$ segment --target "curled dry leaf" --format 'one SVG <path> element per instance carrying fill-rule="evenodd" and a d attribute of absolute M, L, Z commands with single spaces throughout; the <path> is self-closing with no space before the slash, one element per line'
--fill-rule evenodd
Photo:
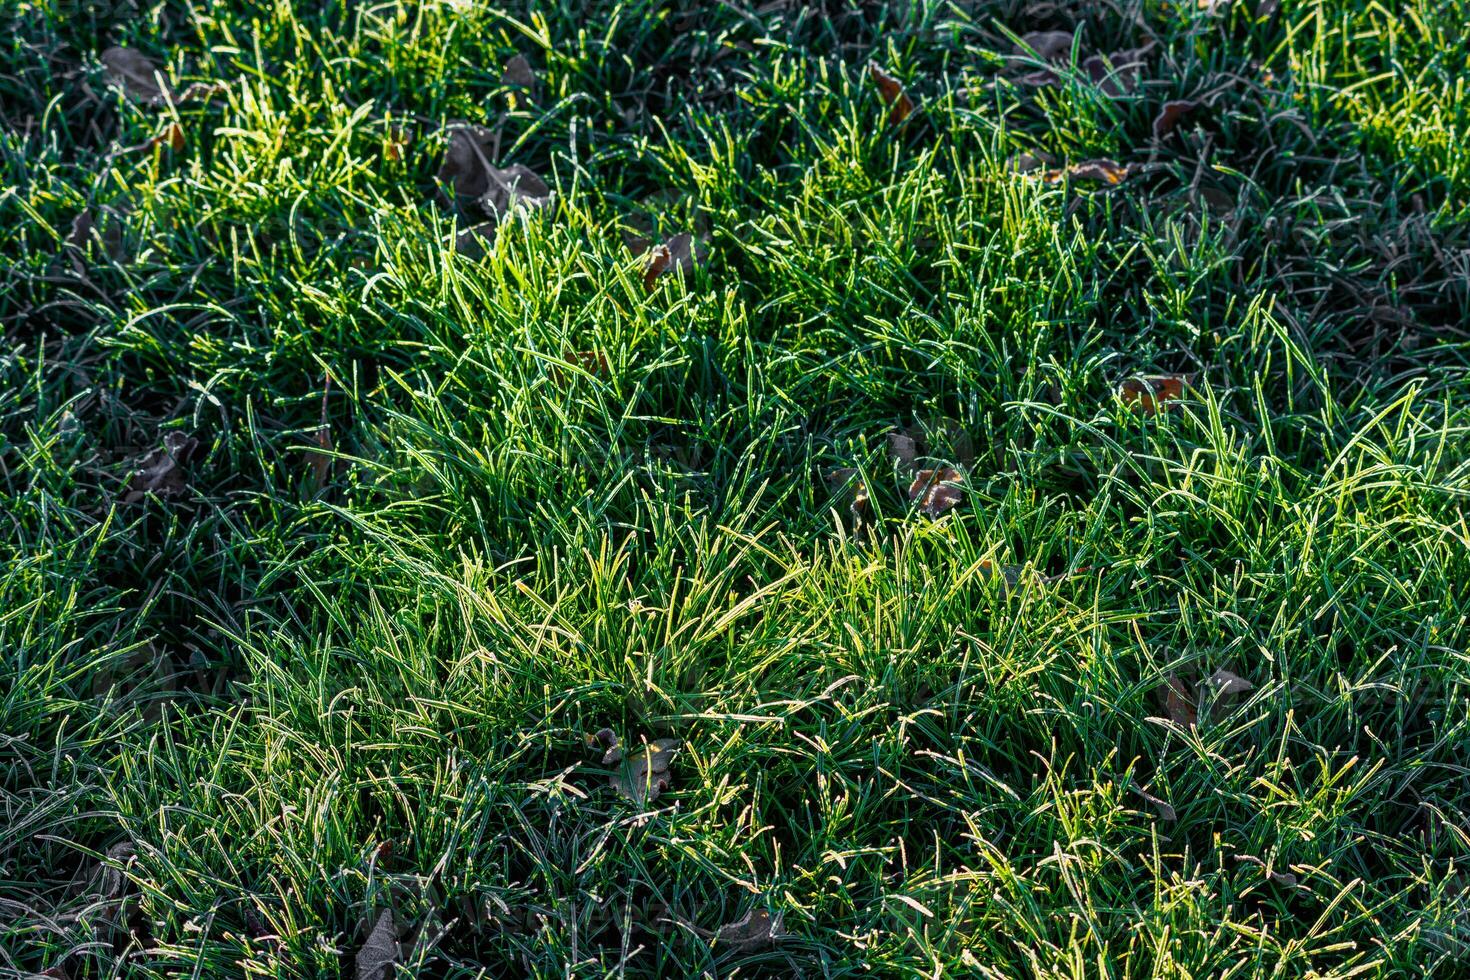
<path fill-rule="evenodd" d="M 1184 728 L 1196 728 L 1198 719 L 1195 699 L 1186 682 L 1175 675 L 1169 675 L 1165 680 L 1165 686 L 1162 692 L 1164 710 L 1168 718 L 1177 725 Z"/>
<path fill-rule="evenodd" d="M 1151 415 L 1155 414 L 1165 407 L 1165 403 L 1182 397 L 1186 388 L 1192 381 L 1192 375 L 1173 374 L 1126 380 L 1120 387 L 1119 396 L 1125 403 L 1135 406 L 1146 414 Z"/>
<path fill-rule="evenodd" d="M 875 63 L 871 61 L 868 66 L 869 74 L 878 89 L 880 97 L 884 105 L 889 108 L 888 121 L 890 125 L 897 125 L 906 121 L 913 113 L 916 107 L 912 99 L 908 96 L 900 82 Z"/>
<path fill-rule="evenodd" d="M 585 741 L 589 749 L 604 749 L 602 760 L 602 765 L 612 765 L 621 761 L 623 757 L 622 741 L 613 730 L 605 727 L 594 734 L 585 735 Z"/>
<path fill-rule="evenodd" d="M 495 221 L 485 221 L 471 226 L 456 233 L 454 248 L 455 253 L 473 262 L 484 257 L 489 247 L 493 244 L 496 227 Z"/>
<path fill-rule="evenodd" d="M 1065 31 L 1035 31 L 1020 36 L 1022 44 L 1015 47 L 1017 53 L 1024 56 L 1034 52 L 1041 60 L 1051 62 L 1069 58 L 1074 45 L 1074 33 Z"/>
<path fill-rule="evenodd" d="M 377 916 L 374 924 L 356 955 L 356 980 L 387 980 L 393 975 L 401 953 L 398 925 L 393 910 L 384 908 Z"/>
<path fill-rule="evenodd" d="M 1219 695 L 1230 695 L 1247 693 L 1254 690 L 1254 685 L 1249 681 L 1228 670 L 1222 668 L 1217 670 L 1208 678 L 1208 682 Z"/>
<path fill-rule="evenodd" d="M 936 469 L 926 469 L 917 471 L 908 491 L 909 500 L 918 504 L 919 511 L 929 517 L 936 518 L 951 509 L 963 499 L 963 492 L 960 485 L 964 480 L 964 474 L 958 469 L 947 467 Z"/>
<path fill-rule="evenodd" d="M 484 126 L 458 125 L 452 129 L 444 160 L 437 174 L 438 180 L 452 185 L 457 203 L 473 205 L 492 219 L 501 219 L 516 208 L 540 209 L 549 207 L 553 201 L 552 192 L 542 178 L 524 165 L 514 164 L 506 168 L 495 167 L 490 161 L 498 151 L 499 136 Z"/>
<path fill-rule="evenodd" d="M 918 457 L 919 449 L 917 441 L 906 432 L 897 431 L 889 433 L 888 438 L 890 458 L 895 468 L 902 470 L 911 468 Z"/>
<path fill-rule="evenodd" d="M 1173 822 L 1177 820 L 1177 815 L 1171 804 L 1165 800 L 1144 790 L 1135 784 L 1130 785 L 1130 790 L 1155 807 L 1161 819 L 1167 822 Z"/>
<path fill-rule="evenodd" d="M 1095 181 L 1111 186 L 1119 184 L 1128 176 L 1130 170 L 1128 166 L 1107 158 L 1102 158 L 1075 163 L 1064 169 L 1049 171 L 1045 178 L 1048 182 L 1057 183 L 1065 179 Z"/>
<path fill-rule="evenodd" d="M 163 446 L 148 453 L 133 472 L 123 499 L 123 503 L 134 503 L 151 494 L 163 497 L 179 496 L 188 490 L 183 466 L 199 445 L 197 440 L 177 431 L 171 431 L 165 435 Z"/>
<path fill-rule="evenodd" d="M 712 938 L 719 944 L 739 950 L 758 948 L 772 943 L 782 935 L 782 918 L 780 914 L 773 915 L 766 909 L 753 909 L 738 921 L 721 926 L 714 934 Z"/>
<path fill-rule="evenodd" d="M 1237 854 L 1234 859 L 1239 863 L 1246 863 L 1260 868 L 1268 881 L 1279 883 L 1289 887 L 1297 885 L 1298 880 L 1295 874 L 1288 872 L 1275 872 L 1267 862 L 1253 855 Z"/>
<path fill-rule="evenodd" d="M 691 273 L 695 265 L 695 256 L 693 248 L 693 238 L 690 232 L 683 232 L 672 237 L 662 244 L 650 250 L 644 273 L 644 286 L 650 291 L 656 288 L 657 280 L 667 273 L 677 270 Z"/>
<path fill-rule="evenodd" d="M 98 872 L 98 891 L 104 899 L 114 899 L 123 895 L 129 883 L 123 870 L 132 860 L 136 854 L 135 846 L 130 842 L 124 841 L 111 846 L 106 853 L 106 859 L 100 866 Z"/>
<path fill-rule="evenodd" d="M 1172 132 L 1183 118 L 1196 108 L 1197 103 L 1190 100 L 1176 100 L 1167 102 L 1162 106 L 1160 111 L 1153 121 L 1152 126 L 1153 135 L 1156 140 L 1162 140 Z"/>
<path fill-rule="evenodd" d="M 1022 566 L 1012 565 L 1004 565 L 999 567 L 1000 578 L 999 583 L 1000 590 L 1003 595 L 1014 589 L 1019 583 L 1023 570 Z M 988 558 L 981 562 L 979 567 L 982 577 L 988 581 L 996 575 L 996 568 Z"/>
<path fill-rule="evenodd" d="M 869 493 L 867 485 L 856 467 L 835 468 L 827 474 L 827 479 L 835 497 L 844 497 L 851 494 L 850 513 L 855 522 L 859 524 L 866 522 L 869 516 Z"/>
<path fill-rule="evenodd" d="M 103 51 L 99 57 L 109 80 L 131 98 L 145 103 L 165 100 L 172 93 L 167 84 L 161 77 L 151 59 L 134 49 L 114 45 Z"/>
<path fill-rule="evenodd" d="M 1105 95 L 1116 97 L 1133 92 L 1137 87 L 1144 61 L 1155 45 L 1151 42 L 1141 48 L 1121 50 L 1110 54 L 1091 56 L 1084 61 L 1082 67 L 1089 78 Z"/>
<path fill-rule="evenodd" d="M 501 85 L 520 90 L 509 95 L 511 109 L 518 108 L 518 100 L 523 100 L 527 105 L 534 104 L 537 100 L 538 80 L 525 55 L 517 54 L 507 61 L 500 80 Z"/>
<path fill-rule="evenodd" d="M 619 794 L 641 805 L 654 801 L 670 784 L 669 765 L 673 752 L 680 744 L 677 738 L 661 738 L 635 747 L 621 756 L 621 768 L 609 777 L 609 781 Z"/>

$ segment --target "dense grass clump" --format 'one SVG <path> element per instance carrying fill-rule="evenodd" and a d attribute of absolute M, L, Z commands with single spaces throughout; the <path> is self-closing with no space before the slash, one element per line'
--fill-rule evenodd
<path fill-rule="evenodd" d="M 1344 0 L 553 2 L 0 0 L 0 651 L 0 975 L 87 977 L 1072 977 L 1457 976 L 1470 958 L 1470 524 L 1470 214 L 1469 3 Z"/>

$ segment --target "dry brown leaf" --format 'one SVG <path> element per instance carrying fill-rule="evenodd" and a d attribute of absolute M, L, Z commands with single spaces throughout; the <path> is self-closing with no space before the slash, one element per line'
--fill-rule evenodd
<path fill-rule="evenodd" d="M 385 908 L 379 913 L 371 930 L 356 955 L 356 980 L 387 980 L 394 975 L 401 952 L 398 926 L 393 911 Z"/>
<path fill-rule="evenodd" d="M 1019 153 L 1011 157 L 1008 163 L 1008 168 L 1012 171 L 1019 174 L 1033 173 L 1051 165 L 1054 160 L 1048 155 L 1039 151 Z"/>
<path fill-rule="evenodd" d="M 1262 859 L 1253 855 L 1237 854 L 1234 859 L 1239 863 L 1247 863 L 1259 867 L 1268 881 L 1276 882 L 1288 886 L 1295 886 L 1298 881 L 1296 874 L 1288 872 L 1276 872 Z"/>
<path fill-rule="evenodd" d="M 584 741 L 590 749 L 603 748 L 602 765 L 612 765 L 621 761 L 623 757 L 623 749 L 621 740 L 612 729 L 604 727 L 595 733 L 584 736 Z"/>
<path fill-rule="evenodd" d="M 553 201 L 553 194 L 542 178 L 524 165 L 516 164 L 500 169 L 490 162 L 498 151 L 499 135 L 486 127 L 460 124 L 452 128 L 443 163 L 437 173 L 437 178 L 453 187 L 456 201 L 466 206 L 473 204 L 492 219 L 500 219 L 516 208 L 537 209 L 549 207 Z"/>
<path fill-rule="evenodd" d="M 1066 59 L 1070 56 L 1074 43 L 1074 33 L 1065 31 L 1038 31 L 1021 35 L 1022 44 L 1015 47 L 1016 52 L 1021 55 L 1026 55 L 1033 51 L 1042 61 L 1054 61 Z"/>
<path fill-rule="evenodd" d="M 163 447 L 152 451 L 145 456 L 133 472 L 123 499 L 123 503 L 134 503 L 151 494 L 163 497 L 181 496 L 187 489 L 184 465 L 199 445 L 197 440 L 177 431 L 172 431 L 166 434 Z"/>
<path fill-rule="evenodd" d="M 827 480 L 835 496 L 844 497 L 850 493 L 852 499 L 849 508 L 852 517 L 857 524 L 864 524 L 869 518 L 869 490 L 858 469 L 851 467 L 835 468 L 827 474 Z"/>
<path fill-rule="evenodd" d="M 598 351 L 574 351 L 568 350 L 563 352 L 563 360 L 584 372 L 595 377 L 605 377 L 610 371 L 609 363 L 605 355 Z M 559 385 L 565 385 L 577 376 L 577 372 L 564 372 L 558 367 L 551 370 L 552 381 Z"/>
<path fill-rule="evenodd" d="M 951 509 L 964 499 L 961 485 L 965 475 L 958 469 L 946 467 L 937 469 L 926 469 L 917 471 L 908 491 L 909 501 L 917 503 L 920 512 L 932 518 L 936 518 Z"/>
<path fill-rule="evenodd" d="M 1192 381 L 1192 375 L 1172 374 L 1126 380 L 1120 387 L 1119 396 L 1125 403 L 1136 406 L 1140 410 L 1149 415 L 1157 414 L 1167 402 L 1181 398 Z"/>
<path fill-rule="evenodd" d="M 66 243 L 74 269 L 81 275 L 85 272 L 85 259 L 91 256 L 94 247 L 113 262 L 121 262 L 129 257 L 124 238 L 124 218 L 128 209 L 103 206 L 84 210 L 74 219 Z"/>
<path fill-rule="evenodd" d="M 519 89 L 519 93 L 513 93 L 508 96 L 512 110 L 517 108 L 518 96 L 530 105 L 537 101 L 538 80 L 525 55 L 516 54 L 506 64 L 499 83 L 504 86 Z"/>
<path fill-rule="evenodd" d="M 695 264 L 692 235 L 688 232 L 683 232 L 670 238 L 664 243 L 653 248 L 650 252 L 644 274 L 644 285 L 650 291 L 655 289 L 659 278 L 667 273 L 677 270 L 682 270 L 687 274 L 692 272 Z"/>
<path fill-rule="evenodd" d="M 773 916 L 767 909 L 753 909 L 739 920 L 722 926 L 714 933 L 713 938 L 717 943 L 738 950 L 758 948 L 774 942 L 782 933 L 781 923 L 783 918 L 778 914 Z"/>
<path fill-rule="evenodd" d="M 1014 589 L 1019 583 L 1023 570 L 1022 566 L 1012 565 L 999 566 L 1000 578 L 999 588 L 1003 595 Z M 982 575 L 987 581 L 995 576 L 995 567 L 991 561 L 987 559 L 981 562 L 980 569 Z"/>
<path fill-rule="evenodd" d="M 1215 671 L 1208 679 L 1208 683 L 1212 685 L 1219 695 L 1228 695 L 1248 693 L 1254 689 L 1254 685 L 1249 681 L 1228 670 L 1222 668 Z"/>
<path fill-rule="evenodd" d="M 673 753 L 680 743 L 676 738 L 661 738 L 635 747 L 623 754 L 620 769 L 609 777 L 609 782 L 619 794 L 640 805 L 653 802 L 670 784 L 671 778 L 667 771 Z"/>
<path fill-rule="evenodd" d="M 1120 50 L 1107 55 L 1093 55 L 1083 62 L 1082 68 L 1089 78 L 1104 94 L 1115 97 L 1133 92 L 1137 88 L 1144 61 L 1155 45 L 1151 42 L 1141 48 Z"/>
<path fill-rule="evenodd" d="M 1165 800 L 1144 790 L 1135 784 L 1131 784 L 1130 790 L 1155 807 L 1161 819 L 1167 822 L 1173 822 L 1177 820 L 1177 815 L 1172 805 Z"/>
<path fill-rule="evenodd" d="M 485 221 L 459 231 L 456 235 L 454 247 L 455 253 L 471 261 L 476 261 L 485 255 L 489 246 L 493 243 L 497 225 L 495 221 Z"/>
<path fill-rule="evenodd" d="M 382 151 L 384 159 L 393 162 L 399 162 L 405 159 L 409 146 L 412 141 L 412 134 L 406 126 L 389 125 L 385 131 Z"/>
<path fill-rule="evenodd" d="M 1065 169 L 1049 171 L 1044 178 L 1049 182 L 1056 183 L 1066 179 L 1096 181 L 1112 186 L 1120 183 L 1129 175 L 1130 167 L 1107 158 L 1101 158 L 1074 163 Z"/>
<path fill-rule="evenodd" d="M 114 45 L 103 51 L 99 57 L 109 79 L 130 97 L 141 102 L 163 101 L 171 92 L 166 81 L 162 80 L 154 63 L 146 56 L 134 49 Z"/>
<path fill-rule="evenodd" d="M 1176 724 L 1185 728 L 1195 728 L 1198 721 L 1195 700 L 1186 682 L 1174 675 L 1169 675 L 1165 680 L 1163 695 L 1164 710 L 1168 718 Z"/>
<path fill-rule="evenodd" d="M 149 147 L 166 146 L 177 153 L 183 151 L 187 145 L 185 133 L 181 125 L 177 122 L 171 122 L 163 131 L 148 141 Z"/>
<path fill-rule="evenodd" d="M 907 94 L 899 81 L 885 71 L 874 62 L 870 62 L 868 66 L 870 76 L 877 87 L 883 104 L 890 109 L 888 119 L 889 125 L 897 125 L 906 121 L 916 109 L 915 104 Z"/>
<path fill-rule="evenodd" d="M 111 846 L 106 853 L 106 859 L 98 868 L 98 891 L 103 898 L 112 899 L 120 897 L 128 888 L 129 880 L 122 869 L 128 866 L 136 854 L 136 847 L 130 842 L 124 841 Z M 123 866 L 114 868 L 114 864 Z"/>
<path fill-rule="evenodd" d="M 906 432 L 896 431 L 888 434 L 890 460 L 896 469 L 907 469 L 912 467 L 919 454 L 918 442 Z"/>
<path fill-rule="evenodd" d="M 1190 100 L 1177 100 L 1164 103 L 1160 111 L 1153 121 L 1152 126 L 1153 135 L 1156 140 L 1162 140 L 1171 133 L 1182 119 L 1197 107 L 1197 103 Z"/>

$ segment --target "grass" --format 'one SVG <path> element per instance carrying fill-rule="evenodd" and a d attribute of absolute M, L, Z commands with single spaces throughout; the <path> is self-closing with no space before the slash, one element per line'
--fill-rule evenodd
<path fill-rule="evenodd" d="M 1240 977 L 1463 976 L 1470 952 L 1469 581 L 1470 125 L 1465 2 L 1061 2 L 484 3 L 5 0 L 0 143 L 0 975 L 90 977 L 369 976 L 376 948 L 400 977 Z M 456 119 L 499 131 L 498 165 L 525 164 L 556 192 L 551 207 L 507 214 L 476 257 L 453 246 L 474 217 L 435 177 Z M 643 739 L 679 739 L 664 792 L 629 800 L 586 735 L 608 727 L 637 759 Z M 177 98 L 150 104 L 109 81 L 100 53 L 116 44 L 152 58 Z M 959 504 L 932 517 L 908 499 L 913 468 L 962 468 Z M 698 258 L 647 285 L 635 233 L 656 241 L 692 231 Z M 1028 152 L 1055 168 L 1104 157 L 1130 166 L 1117 185 L 1021 171 Z M 1193 381 L 1153 413 L 1119 395 L 1128 379 L 1181 373 Z M 1049 67 L 1015 45 L 1029 31 L 1077 29 L 1074 51 Z M 897 77 L 920 108 L 894 126 L 868 63 Z M 1141 66 L 1093 79 L 1085 59 L 1150 43 Z M 1162 104 L 1198 103 L 1170 134 L 1152 133 Z M 501 81 L 517 53 L 535 70 L 534 93 Z M 1224 669 L 1251 687 L 1228 694 L 1207 679 Z M 893 460 L 890 437 L 908 433 L 918 457 Z"/>

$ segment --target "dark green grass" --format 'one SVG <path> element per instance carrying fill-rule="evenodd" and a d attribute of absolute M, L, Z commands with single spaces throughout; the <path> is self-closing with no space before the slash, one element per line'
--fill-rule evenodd
<path fill-rule="evenodd" d="M 1470 954 L 1470 623 L 1467 319 L 1470 313 L 1466 3 L 1097 4 L 917 3 L 197 4 L 1 3 L 0 123 L 0 974 L 348 977 L 375 910 L 392 906 L 405 928 L 400 976 L 1458 976 Z M 554 209 L 505 221 L 481 260 L 452 253 L 457 220 L 434 180 L 452 119 L 503 126 L 500 162 L 530 165 L 558 191 Z M 1110 97 L 1079 68 L 1043 90 L 1014 84 L 1013 35 L 1079 26 L 1081 57 L 1156 42 L 1134 91 Z M 681 738 L 668 792 L 644 807 L 616 795 L 584 735 L 608 725 L 625 739 Z M 925 432 L 929 465 L 967 464 L 965 502 L 937 521 L 915 512 L 887 451 L 895 427 Z M 140 107 L 109 86 L 96 55 L 114 43 L 151 55 L 175 83 L 225 81 L 215 100 Z M 648 289 L 624 231 L 706 234 L 699 267 Z M 173 433 L 198 439 L 177 494 L 126 501 L 131 473 Z M 1020 152 L 1133 164 L 1119 187 L 1049 183 L 1012 167 Z M 1170 721 L 1162 692 L 1224 667 L 1255 689 L 1202 704 L 1196 728 Z M 1183 403 L 1145 417 L 1114 394 L 1131 375 L 1196 372 Z M 894 130 L 865 71 L 871 59 L 903 80 L 922 109 Z M 861 532 L 824 475 L 857 466 L 872 489 L 872 527 Z M 717 935 L 752 909 L 780 917 L 776 941 L 743 947 Z M 508 100 L 501 67 L 519 52 L 539 73 L 539 98 Z M 1167 139 L 1151 137 L 1159 106 L 1178 97 L 1202 102 Z M 83 210 L 105 217 L 90 251 L 65 245 Z M 176 119 L 185 149 L 138 148 Z M 324 419 L 336 461 L 313 460 Z M 987 571 L 1020 566 L 1014 590 Z"/>

